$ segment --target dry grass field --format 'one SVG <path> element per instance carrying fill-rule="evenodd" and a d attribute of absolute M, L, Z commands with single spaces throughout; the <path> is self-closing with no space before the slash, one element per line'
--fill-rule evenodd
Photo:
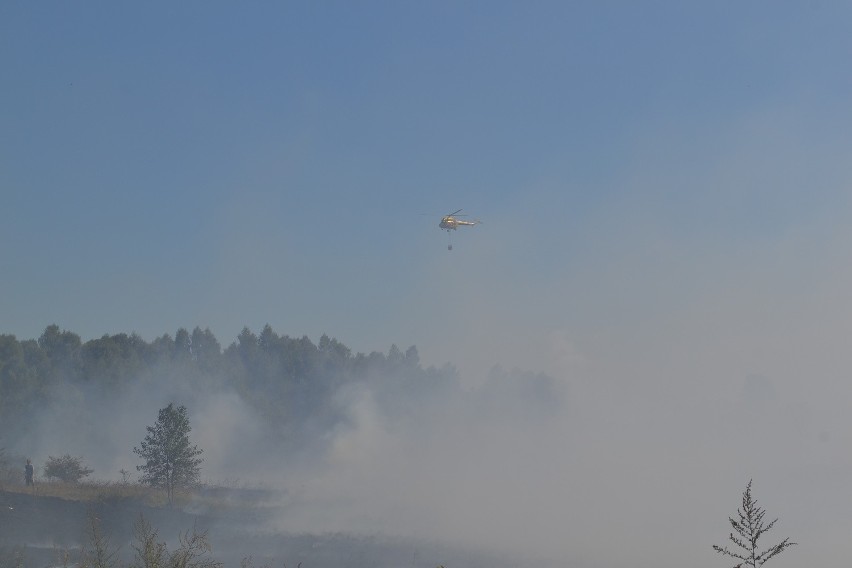
<path fill-rule="evenodd" d="M 26 486 L 21 484 L 7 485 L 1 489 L 9 493 L 32 495 L 36 497 L 52 497 L 72 501 L 94 502 L 106 500 L 134 500 L 153 507 L 164 506 L 167 500 L 164 493 L 147 486 L 133 483 L 99 482 L 69 483 L 51 481 L 49 482 L 39 482 L 32 486 Z M 188 494 L 184 493 L 182 497 L 186 500 Z"/>

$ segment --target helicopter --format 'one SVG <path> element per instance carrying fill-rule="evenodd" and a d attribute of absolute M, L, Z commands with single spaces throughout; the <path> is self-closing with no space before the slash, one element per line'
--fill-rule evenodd
<path fill-rule="evenodd" d="M 459 226 L 475 226 L 482 222 L 478 220 L 462 220 L 457 217 L 465 217 L 467 215 L 458 215 L 463 209 L 458 210 L 453 212 L 442 217 L 438 227 L 445 230 L 449 233 L 452 230 L 457 230 Z M 452 245 L 451 242 L 448 246 L 448 250 L 452 250 Z"/>

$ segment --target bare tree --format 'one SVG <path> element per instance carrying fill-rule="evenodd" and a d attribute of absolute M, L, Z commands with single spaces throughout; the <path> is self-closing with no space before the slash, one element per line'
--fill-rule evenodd
<path fill-rule="evenodd" d="M 750 480 L 742 496 L 742 507 L 738 511 L 738 520 L 728 517 L 734 532 L 730 533 L 729 540 L 737 546 L 733 551 L 726 547 L 712 545 L 715 551 L 742 561 L 733 568 L 741 568 L 745 566 L 756 568 L 765 564 L 768 560 L 781 553 L 787 548 L 796 544 L 785 538 L 782 542 L 759 553 L 758 542 L 759 538 L 773 528 L 778 518 L 765 525 L 764 521 L 765 511 L 757 506 L 757 501 L 752 498 L 751 492 L 752 480 Z"/>

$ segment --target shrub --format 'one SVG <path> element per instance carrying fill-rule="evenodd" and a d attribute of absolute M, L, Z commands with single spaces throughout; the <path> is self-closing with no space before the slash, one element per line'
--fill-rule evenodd
<path fill-rule="evenodd" d="M 173 552 L 169 552 L 167 545 L 159 540 L 157 531 L 141 515 L 134 525 L 135 538 L 132 546 L 135 552 L 135 559 L 131 564 L 131 568 L 222 568 L 222 563 L 210 557 L 211 548 L 206 531 L 199 533 L 193 528 L 191 532 L 181 533 L 178 540 L 180 545 Z"/>
<path fill-rule="evenodd" d="M 85 467 L 82 462 L 83 457 L 75 457 L 68 454 L 57 458 L 50 456 L 44 467 L 44 473 L 45 477 L 58 480 L 69 483 L 77 483 L 83 478 L 91 474 L 93 470 Z"/>

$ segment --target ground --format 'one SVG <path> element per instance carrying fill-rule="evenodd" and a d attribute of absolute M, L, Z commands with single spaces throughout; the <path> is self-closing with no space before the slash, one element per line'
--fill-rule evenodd
<path fill-rule="evenodd" d="M 440 544 L 372 535 L 330 534 L 284 534 L 273 530 L 275 517 L 287 512 L 280 507 L 268 507 L 272 495 L 264 490 L 209 488 L 186 495 L 174 509 L 161 504 L 150 504 L 151 494 L 112 489 L 91 493 L 66 491 L 72 498 L 41 494 L 36 495 L 21 488 L 13 491 L 0 491 L 0 567 L 35 568 L 62 565 L 62 554 L 68 551 L 73 562 L 82 543 L 86 543 L 90 515 L 94 515 L 112 547 L 118 549 L 122 564 L 126 566 L 132 558 L 133 523 L 142 515 L 159 534 L 159 540 L 168 542 L 170 549 L 174 548 L 179 534 L 192 530 L 207 531 L 213 548 L 212 556 L 227 568 L 245 565 L 248 558 L 255 568 L 297 568 L 343 567 L 350 568 L 376 568 L 406 566 L 413 568 L 434 568 L 440 564 L 476 568 L 496 568 L 513 565 L 508 560 Z"/>

